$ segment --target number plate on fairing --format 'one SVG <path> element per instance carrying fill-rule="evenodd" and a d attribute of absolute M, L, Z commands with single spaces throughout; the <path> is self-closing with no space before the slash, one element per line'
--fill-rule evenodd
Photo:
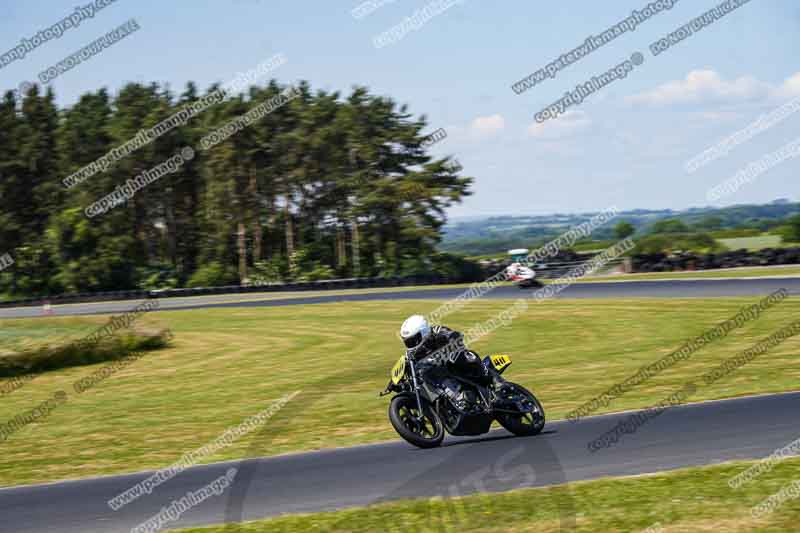
<path fill-rule="evenodd" d="M 403 377 L 405 373 L 406 360 L 405 355 L 400 357 L 400 358 L 394 366 L 391 372 L 391 379 L 394 384 L 398 384 Z"/>
<path fill-rule="evenodd" d="M 511 360 L 508 355 L 500 354 L 492 355 L 490 357 L 492 364 L 497 371 L 501 372 L 507 368 L 511 364 Z"/>

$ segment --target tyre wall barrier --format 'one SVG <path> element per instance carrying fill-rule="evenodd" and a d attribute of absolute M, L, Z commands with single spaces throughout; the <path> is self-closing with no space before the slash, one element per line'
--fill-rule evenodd
<path fill-rule="evenodd" d="M 458 280 L 449 280 L 440 276 L 425 276 L 360 278 L 352 278 L 303 282 L 293 282 L 274 284 L 187 288 L 156 290 L 132 290 L 90 293 L 78 293 L 9 300 L 0 302 L 0 308 L 41 306 L 49 303 L 56 304 L 66 304 L 164 298 L 267 292 L 284 292 L 334 290 L 368 288 L 386 288 L 390 287 L 460 283 Z"/>

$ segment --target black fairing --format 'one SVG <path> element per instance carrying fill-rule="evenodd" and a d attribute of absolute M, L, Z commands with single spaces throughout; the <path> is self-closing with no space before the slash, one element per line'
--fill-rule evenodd
<path fill-rule="evenodd" d="M 491 424 L 493 420 L 493 416 L 486 414 L 479 415 L 459 415 L 455 421 L 455 426 L 451 428 L 448 423 L 448 431 L 455 436 L 475 436 L 487 433 L 490 429 Z"/>

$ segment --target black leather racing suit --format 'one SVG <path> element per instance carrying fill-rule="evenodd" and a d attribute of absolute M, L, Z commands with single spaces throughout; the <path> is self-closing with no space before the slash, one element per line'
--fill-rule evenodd
<path fill-rule="evenodd" d="M 408 351 L 413 358 L 420 375 L 424 376 L 430 373 L 436 373 L 446 369 L 458 375 L 483 383 L 490 379 L 488 373 L 479 357 L 464 346 L 463 337 L 461 333 L 444 326 L 433 326 L 427 339 L 418 346 Z"/>

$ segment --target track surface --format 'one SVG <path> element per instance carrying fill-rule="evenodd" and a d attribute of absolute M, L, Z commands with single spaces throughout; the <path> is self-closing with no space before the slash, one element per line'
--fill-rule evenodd
<path fill-rule="evenodd" d="M 575 423 L 563 421 L 548 423 L 541 435 L 530 438 L 513 438 L 502 429 L 474 439 L 448 437 L 442 449 L 418 450 L 401 441 L 358 447 L 194 467 L 116 512 L 106 507 L 106 501 L 150 474 L 137 474 L 0 490 L 0 531 L 11 533 L 58 532 L 69 533 L 126 532 L 190 491 L 194 491 L 224 474 L 229 467 L 240 468 L 234 486 L 223 495 L 207 500 L 167 527 L 182 527 L 225 522 L 226 511 L 235 508 L 228 496 L 241 503 L 243 519 L 254 519 L 278 514 L 321 511 L 401 498 L 466 494 L 479 489 L 489 491 L 508 490 L 525 486 L 540 486 L 601 477 L 639 474 L 740 459 L 762 458 L 797 438 L 800 419 L 800 392 L 678 406 L 668 410 L 610 448 L 590 453 L 586 443 L 600 436 L 631 413 L 591 417 Z M 251 484 L 238 486 L 250 476 Z"/>
<path fill-rule="evenodd" d="M 712 297 L 765 295 L 780 288 L 785 288 L 791 293 L 800 295 L 800 277 L 779 278 L 741 278 L 694 280 L 639 281 L 576 283 L 555 296 L 559 298 L 593 298 L 690 297 L 707 298 Z M 423 289 L 415 290 L 355 293 L 342 295 L 326 295 L 302 296 L 298 293 L 292 293 L 290 297 L 270 293 L 242 295 L 215 295 L 186 298 L 163 299 L 160 303 L 160 310 L 194 309 L 224 307 L 266 307 L 292 305 L 306 305 L 337 302 L 412 299 L 452 299 L 464 293 L 464 288 Z M 118 313 L 130 310 L 138 304 L 134 301 L 111 302 L 67 305 L 54 307 L 54 315 L 59 316 Z M 0 309 L 0 318 L 44 317 L 42 307 L 21 307 L 17 308 Z M 481 298 L 517 298 L 531 294 L 532 289 L 522 290 L 511 285 L 495 288 Z"/>

